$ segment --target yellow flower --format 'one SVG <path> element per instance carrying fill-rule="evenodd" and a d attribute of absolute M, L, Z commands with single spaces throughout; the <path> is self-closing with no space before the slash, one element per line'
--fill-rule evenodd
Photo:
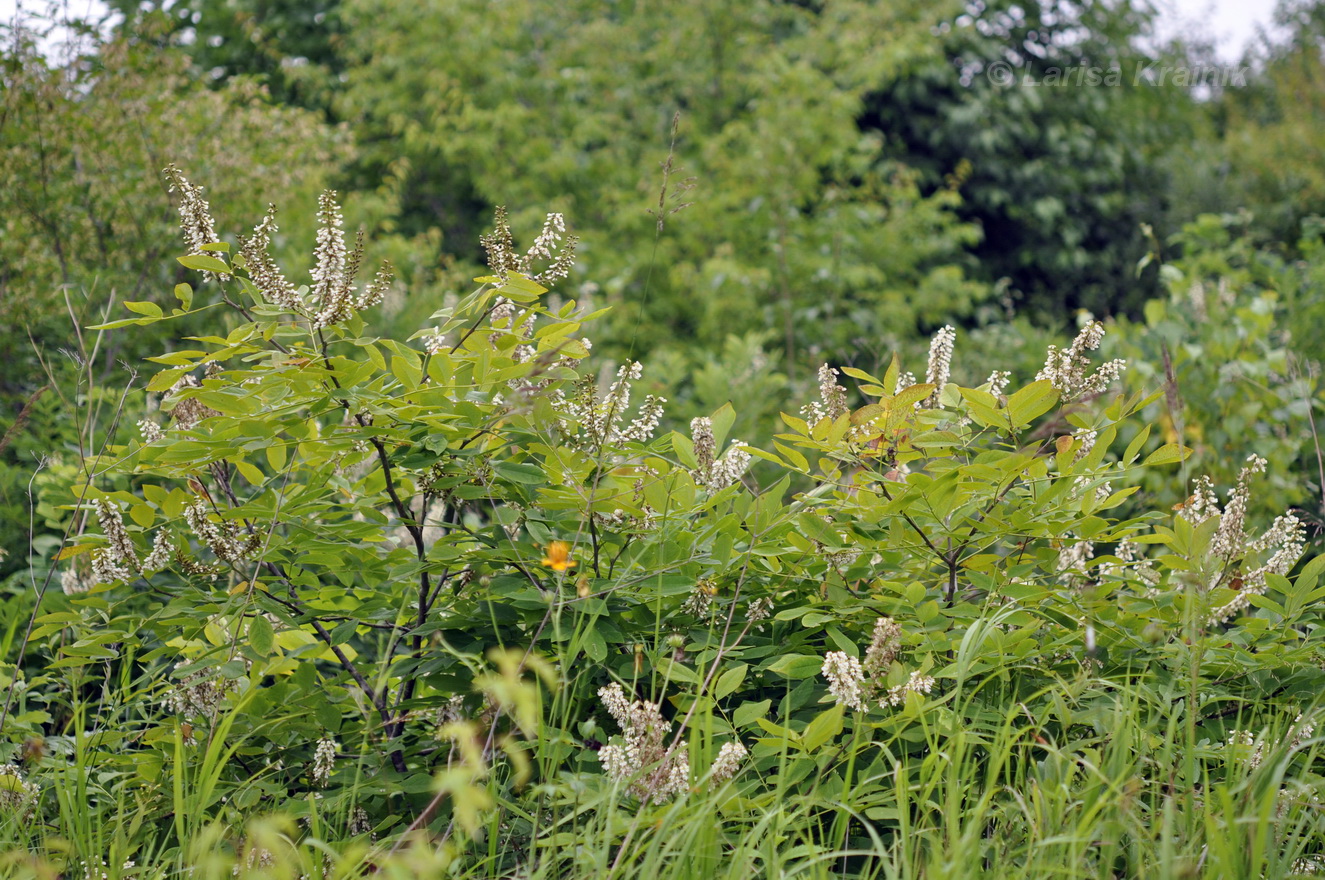
<path fill-rule="evenodd" d="M 558 572 L 563 572 L 577 565 L 576 561 L 570 558 L 571 545 L 563 541 L 553 541 L 546 547 L 546 555 L 541 564 L 549 567 Z"/>

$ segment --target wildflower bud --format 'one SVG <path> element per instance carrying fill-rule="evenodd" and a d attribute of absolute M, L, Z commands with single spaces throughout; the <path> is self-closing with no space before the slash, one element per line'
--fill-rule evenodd
<path fill-rule="evenodd" d="M 312 777 L 315 784 L 324 788 L 328 785 L 334 767 L 338 745 L 334 740 L 324 736 L 317 744 L 313 760 Z"/>
<path fill-rule="evenodd" d="M 944 326 L 934 336 L 931 341 L 926 378 L 926 383 L 935 385 L 934 390 L 925 403 L 932 407 L 937 405 L 938 399 L 944 385 L 948 384 L 956 334 L 952 326 Z"/>

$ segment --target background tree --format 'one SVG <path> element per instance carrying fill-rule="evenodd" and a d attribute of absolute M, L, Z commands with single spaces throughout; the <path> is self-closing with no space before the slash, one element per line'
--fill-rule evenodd
<path fill-rule="evenodd" d="M 98 382 L 115 387 L 123 378 L 118 362 L 133 362 L 160 344 L 160 334 L 148 329 L 87 348 L 96 363 L 76 364 L 60 352 L 78 349 L 70 337 L 97 320 L 112 301 L 173 302 L 172 288 L 186 276 L 163 258 L 175 245 L 178 220 L 160 170 L 173 161 L 202 170 L 218 183 L 209 194 L 216 204 L 256 223 L 266 207 L 252 185 L 310 203 L 333 167 L 344 158 L 348 139 L 305 110 L 273 105 L 263 88 L 250 79 L 235 79 L 220 89 L 209 89 L 193 76 L 189 56 L 175 46 L 159 19 L 145 17 L 134 31 L 103 38 L 98 22 L 59 31 L 29 19 L 26 25 L 0 25 L 0 178 L 13 183 L 0 188 L 0 350 L 6 351 L 6 367 L 0 374 L 0 435 L 7 435 L 0 456 L 0 544 L 18 550 L 29 520 L 27 485 L 37 458 L 78 452 L 72 423 L 86 413 L 89 369 Z M 312 233 L 311 224 L 289 223 L 277 246 Z M 23 557 L 11 551 L 10 566 Z"/>
<path fill-rule="evenodd" d="M 1078 307 L 1102 314 L 1136 309 L 1156 290 L 1154 271 L 1138 278 L 1134 268 L 1146 248 L 1140 224 L 1161 224 L 1166 212 L 1165 172 L 1158 158 L 1189 124 L 1189 96 L 1177 88 L 1138 81 L 1138 72 L 1158 54 L 1141 46 L 1153 17 L 1148 6 L 1128 1 L 1102 3 L 977 1 L 952 6 L 937 32 L 935 53 L 914 56 L 915 66 L 879 84 L 866 98 L 860 126 L 883 135 L 885 153 L 921 171 L 922 192 L 941 189 L 955 169 L 966 168 L 959 215 L 984 233 L 970 248 L 978 263 L 977 275 L 990 283 L 1006 278 L 1013 301 L 1043 320 L 1060 321 Z"/>
<path fill-rule="evenodd" d="M 1275 20 L 1285 34 L 1279 41 L 1267 39 L 1243 61 L 1251 70 L 1246 87 L 1226 89 L 1210 107 L 1213 135 L 1198 144 L 1205 155 L 1191 166 L 1193 172 L 1205 176 L 1196 208 L 1214 213 L 1250 209 L 1257 221 L 1254 237 L 1261 243 L 1278 242 L 1291 249 L 1307 231 L 1303 224 L 1309 217 L 1325 213 L 1325 58 L 1325 4 L 1311 0 L 1290 0 L 1279 5 Z"/>
<path fill-rule="evenodd" d="M 614 354 L 670 345 L 720 346 L 728 334 L 772 330 L 784 362 L 793 371 L 811 349 L 876 358 L 886 338 L 912 334 L 915 325 L 966 313 L 982 293 L 960 270 L 959 247 L 974 240 L 974 230 L 956 221 L 956 187 L 923 194 L 910 171 L 882 157 L 879 137 L 856 126 L 861 97 L 871 82 L 896 70 L 909 55 L 929 52 L 924 36 L 934 22 L 919 4 L 836 3 L 819 7 L 767 2 L 636 8 L 606 14 L 594 3 L 454 3 L 420 19 L 413 7 L 390 0 L 354 0 L 343 8 L 352 55 L 341 115 L 368 133 L 364 150 L 386 149 L 378 164 L 400 180 L 397 216 L 402 230 L 441 225 L 472 242 L 477 222 L 460 207 L 427 203 L 425 194 L 440 190 L 472 192 L 480 203 L 509 205 L 517 227 L 528 227 L 545 207 L 563 211 L 584 235 L 580 270 L 601 285 L 574 293 L 616 306 L 608 344 Z M 445 234 L 439 246 L 457 250 Z"/>

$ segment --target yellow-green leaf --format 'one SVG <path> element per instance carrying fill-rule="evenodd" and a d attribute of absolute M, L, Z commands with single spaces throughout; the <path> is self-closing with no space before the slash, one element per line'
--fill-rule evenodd
<path fill-rule="evenodd" d="M 1184 461 L 1191 453 L 1191 449 L 1177 443 L 1170 443 L 1158 448 L 1148 456 L 1143 463 L 1144 466 L 1164 465 Z"/>
<path fill-rule="evenodd" d="M 230 274 L 230 268 L 224 261 L 210 256 L 200 254 L 198 255 L 189 255 L 178 258 L 178 262 L 188 268 L 200 271 L 207 271 L 219 274 Z"/>
<path fill-rule="evenodd" d="M 252 619 L 248 630 L 249 642 L 258 653 L 266 656 L 272 652 L 275 641 L 275 635 L 271 622 L 264 616 L 260 614 Z"/>
<path fill-rule="evenodd" d="M 124 304 L 126 308 L 135 313 L 159 318 L 163 316 L 163 311 L 159 305 L 149 301 L 126 301 Z"/>

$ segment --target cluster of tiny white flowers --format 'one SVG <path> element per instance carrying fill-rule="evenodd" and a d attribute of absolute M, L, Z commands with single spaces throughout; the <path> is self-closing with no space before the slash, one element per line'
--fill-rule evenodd
<path fill-rule="evenodd" d="M 723 744 L 714 760 L 710 770 L 710 779 L 714 782 L 723 782 L 733 777 L 748 754 L 746 747 L 740 741 L 732 741 Z"/>
<path fill-rule="evenodd" d="M 205 254 L 204 246 L 219 243 L 209 205 L 203 197 L 203 187 L 193 185 L 173 163 L 163 171 L 169 182 L 169 191 L 179 193 L 179 206 L 180 226 L 191 255 Z M 206 278 L 218 278 L 217 274 L 204 272 Z M 228 280 L 230 275 L 220 274 L 221 280 Z"/>
<path fill-rule="evenodd" d="M 1252 475 L 1264 472 L 1267 464 L 1266 460 L 1256 455 L 1248 457 L 1248 464 L 1241 469 L 1234 488 L 1223 511 L 1219 526 L 1211 544 L 1211 550 L 1217 556 L 1227 560 L 1231 560 L 1245 551 L 1247 540 L 1245 528 L 1247 507 L 1250 496 L 1249 480 Z"/>
<path fill-rule="evenodd" d="M 328 784 L 334 769 L 338 746 L 335 740 L 324 736 L 318 742 L 315 750 L 312 769 L 312 778 L 315 785 L 325 788 Z"/>
<path fill-rule="evenodd" d="M 1080 443 L 1073 458 L 1073 463 L 1079 462 L 1088 456 L 1093 450 L 1098 436 L 1097 431 L 1092 429 L 1080 428 L 1072 434 L 1073 439 L 1080 441 Z"/>
<path fill-rule="evenodd" d="M 703 579 L 696 584 L 694 588 L 681 607 L 682 613 L 699 618 L 713 617 L 716 613 L 714 602 L 718 588 L 716 582 L 711 579 Z"/>
<path fill-rule="evenodd" d="M 1003 371 L 993 370 L 986 380 L 990 393 L 997 397 L 1003 394 L 1006 390 L 1010 382 L 1011 374 L 1009 371 Z"/>
<path fill-rule="evenodd" d="M 132 541 L 128 535 L 118 508 L 115 504 L 104 498 L 94 500 L 93 505 L 100 526 L 109 546 L 94 551 L 92 558 L 92 581 L 98 584 L 108 584 L 118 581 L 129 581 L 135 578 L 140 570 L 140 563 Z"/>
<path fill-rule="evenodd" d="M 1233 600 L 1212 612 L 1208 623 L 1215 625 L 1224 623 L 1249 606 L 1249 596 L 1263 594 L 1268 586 L 1267 575 L 1286 575 L 1305 550 L 1305 526 L 1292 513 L 1279 516 L 1260 539 L 1247 545 L 1248 550 L 1262 551 L 1272 546 L 1275 550 L 1265 562 L 1243 574 L 1241 589 Z"/>
<path fill-rule="evenodd" d="M 326 303 L 334 297 L 336 286 L 340 283 L 347 254 L 344 238 L 340 228 L 343 220 L 335 191 L 324 191 L 318 198 L 318 228 L 314 253 L 315 263 L 311 276 L 314 283 L 310 292 L 314 302 Z"/>
<path fill-rule="evenodd" d="M 83 864 L 83 880 L 109 880 L 109 866 L 103 857 L 96 865 L 89 862 Z M 122 876 L 136 866 L 136 862 L 132 860 L 125 860 L 122 864 L 120 871 Z"/>
<path fill-rule="evenodd" d="M 520 260 L 515 248 L 512 234 L 509 225 L 506 208 L 502 206 L 497 206 L 495 212 L 493 232 L 480 236 L 480 242 L 486 252 L 489 269 L 504 281 L 511 273 L 519 271 Z"/>
<path fill-rule="evenodd" d="M 1231 730 L 1224 748 L 1231 753 L 1235 758 L 1246 763 L 1251 770 L 1257 768 L 1263 760 L 1265 744 L 1250 731 L 1238 730 Z"/>
<path fill-rule="evenodd" d="M 597 511 L 592 512 L 593 521 L 599 526 L 607 529 L 619 531 L 645 531 L 655 529 L 658 523 L 657 512 L 646 506 L 642 516 L 635 516 L 620 508 L 615 508 L 612 512 L 608 513 Z"/>
<path fill-rule="evenodd" d="M 662 717 L 657 704 L 646 701 L 630 701 L 619 684 L 613 683 L 598 690 L 598 697 L 622 730 L 624 743 L 604 745 L 598 752 L 599 760 L 610 779 L 629 784 L 628 792 L 641 801 L 661 804 L 685 793 L 689 788 L 691 773 L 685 740 L 681 740 L 669 751 L 664 743 L 673 726 Z M 722 747 L 710 770 L 711 779 L 723 782 L 734 774 L 748 752 L 740 742 L 728 742 Z"/>
<path fill-rule="evenodd" d="M 689 472 L 696 483 L 714 493 L 737 482 L 749 467 L 752 459 L 751 455 L 740 448 L 744 441 L 733 440 L 722 457 L 716 457 L 716 444 L 711 421 L 708 417 L 696 417 L 690 425 L 697 468 Z"/>
<path fill-rule="evenodd" d="M 145 444 L 150 444 L 164 438 L 164 433 L 161 427 L 154 421 L 147 419 L 137 420 L 136 424 Z"/>
<path fill-rule="evenodd" d="M 116 562 L 124 562 L 136 568 L 138 564 L 137 556 L 133 543 L 126 530 L 117 505 L 104 498 L 94 500 L 93 505 L 101 528 L 108 542 L 108 551 Z"/>
<path fill-rule="evenodd" d="M 857 711 L 864 711 L 867 696 L 865 687 L 864 674 L 860 661 L 843 651 L 834 651 L 826 654 L 821 670 L 822 675 L 828 680 L 829 691 L 838 703 Z"/>
<path fill-rule="evenodd" d="M 662 804 L 687 791 L 689 786 L 689 767 L 686 741 L 682 740 L 669 752 L 664 742 L 673 725 L 662 717 L 657 704 L 647 701 L 630 701 L 619 684 L 615 682 L 597 691 L 603 705 L 616 721 L 623 733 L 624 743 L 604 745 L 598 752 L 598 758 L 608 776 L 616 781 L 629 783 L 629 792 L 640 800 Z"/>
<path fill-rule="evenodd" d="M 498 297 L 495 302 L 489 313 L 489 318 L 492 323 L 497 326 L 501 326 L 513 319 L 516 313 L 516 306 L 512 301 L 504 297 Z"/>
<path fill-rule="evenodd" d="M 1290 870 L 1290 876 L 1320 877 L 1325 875 L 1325 855 L 1316 854 L 1302 857 L 1295 860 Z"/>
<path fill-rule="evenodd" d="M 934 390 L 924 403 L 928 406 L 936 406 L 942 388 L 949 382 L 951 363 L 955 344 L 956 332 L 951 326 L 944 326 L 932 338 L 929 351 L 929 359 L 926 374 L 926 384 L 935 384 Z"/>
<path fill-rule="evenodd" d="M 825 561 L 831 568 L 842 571 L 850 567 L 860 556 L 862 551 L 854 549 L 845 549 L 834 552 L 826 551 L 824 547 L 816 543 L 821 554 Z"/>
<path fill-rule="evenodd" d="M 1253 770 L 1260 766 L 1267 752 L 1282 744 L 1281 741 L 1269 741 L 1247 730 L 1230 730 L 1224 749 L 1232 759 L 1243 763 Z M 1289 749 L 1296 749 L 1311 738 L 1316 731 L 1316 723 L 1299 713 L 1288 730 L 1292 735 L 1288 742 Z"/>
<path fill-rule="evenodd" d="M 245 259 L 245 266 L 250 278 L 267 301 L 289 311 L 301 312 L 305 307 L 294 285 L 289 282 L 270 254 L 269 250 L 272 238 L 279 228 L 276 223 L 276 207 L 270 204 L 263 220 L 255 227 L 251 236 L 241 241 L 239 252 Z"/>
<path fill-rule="evenodd" d="M 1066 535 L 1062 540 L 1055 569 L 1063 576 L 1063 583 L 1069 586 L 1080 586 L 1088 580 L 1088 567 L 1093 558 L 1094 546 L 1091 541 L 1075 539 Z"/>
<path fill-rule="evenodd" d="M 168 711 L 188 717 L 199 717 L 210 718 L 214 717 L 225 697 L 235 686 L 230 680 L 219 678 L 208 678 L 205 672 L 200 670 L 185 677 L 170 687 L 163 698 L 163 704 Z M 176 670 L 188 665 L 188 660 L 176 664 Z"/>
<path fill-rule="evenodd" d="M 94 581 L 86 577 L 77 569 L 76 565 L 72 565 L 61 572 L 61 583 L 62 591 L 67 595 L 74 595 L 87 592 L 96 585 Z"/>
<path fill-rule="evenodd" d="M 905 389 L 917 384 L 919 384 L 915 374 L 909 371 L 905 371 L 898 374 L 894 390 L 894 395 L 898 394 Z"/>
<path fill-rule="evenodd" d="M 1286 575 L 1304 552 L 1306 543 L 1305 526 L 1292 511 L 1278 516 L 1267 530 L 1254 539 L 1246 531 L 1246 518 L 1250 494 L 1250 477 L 1265 470 L 1266 460 L 1253 454 L 1240 472 L 1234 488 L 1222 510 L 1209 477 L 1199 478 L 1192 496 L 1185 502 L 1179 515 L 1196 526 L 1215 516 L 1220 516 L 1219 525 L 1211 542 L 1210 553 L 1220 564 L 1220 570 L 1208 589 L 1223 585 L 1234 586 L 1238 591 L 1234 599 L 1210 612 L 1207 623 L 1212 626 L 1224 624 L 1249 607 L 1251 596 L 1263 594 L 1268 587 L 1267 576 Z M 1253 567 L 1248 557 L 1254 554 L 1269 554 L 1260 564 Z M 1247 566 L 1241 570 L 1227 571 L 1229 565 Z"/>
<path fill-rule="evenodd" d="M 348 833 L 352 836 L 356 836 L 366 834 L 370 834 L 370 840 L 376 840 L 375 835 L 372 835 L 373 825 L 367 812 L 362 806 L 357 806 L 351 811 L 348 822 Z"/>
<path fill-rule="evenodd" d="M 237 863 L 232 870 L 232 875 L 239 876 L 241 871 L 252 871 L 274 866 L 275 860 L 273 853 L 269 850 L 252 844 L 247 844 L 242 848 L 245 854 L 242 863 Z"/>
<path fill-rule="evenodd" d="M 562 213 L 548 213 L 542 229 L 527 253 L 528 259 L 539 258 L 549 260 L 553 258 L 553 251 L 560 247 L 560 242 L 565 231 L 565 222 Z"/>
<path fill-rule="evenodd" d="M 1086 370 L 1092 365 L 1087 353 L 1098 348 L 1105 334 L 1104 325 L 1092 319 L 1084 326 L 1068 349 L 1062 351 L 1055 346 L 1049 346 L 1044 366 L 1035 377 L 1036 381 L 1047 380 L 1058 390 L 1065 401 L 1087 395 L 1101 393 L 1117 380 L 1127 365 L 1125 360 L 1114 360 L 1100 365 L 1094 374 L 1088 376 Z"/>
<path fill-rule="evenodd" d="M 1318 815 L 1322 807 L 1321 796 L 1315 786 L 1299 779 L 1293 781 L 1287 786 L 1281 787 L 1276 797 L 1275 806 L 1275 822 L 1282 822 L 1290 815 L 1301 815 L 1304 811 Z"/>
<path fill-rule="evenodd" d="M 466 720 L 464 695 L 456 694 L 448 698 L 447 702 L 437 708 L 434 720 L 435 724 L 438 729 Z"/>
<path fill-rule="evenodd" d="M 354 251 L 347 251 L 342 230 L 342 214 L 334 191 L 325 191 L 319 197 L 318 220 L 319 224 L 314 252 L 314 266 L 310 274 L 312 282 L 308 296 L 310 308 L 315 310 L 314 327 L 325 327 L 345 319 L 350 313 L 354 289 L 353 280 L 362 257 L 362 235 Z"/>
<path fill-rule="evenodd" d="M 802 408 L 801 413 L 812 426 L 824 419 L 835 420 L 847 412 L 847 390 L 835 382 L 838 372 L 825 363 L 819 368 L 818 376 L 820 399 L 809 404 Z"/>
<path fill-rule="evenodd" d="M 904 683 L 889 689 L 886 698 L 888 704 L 895 707 L 903 704 L 909 694 L 930 694 L 936 681 L 932 676 L 922 674 L 918 671 L 912 671 L 908 680 Z"/>
<path fill-rule="evenodd" d="M 233 522 L 223 521 L 218 524 L 211 521 L 208 514 L 208 505 L 204 500 L 198 499 L 183 509 L 183 514 L 186 521 L 198 539 L 210 549 L 218 559 L 228 563 L 237 563 L 251 556 L 259 548 L 262 538 L 257 532 L 241 538 L 238 529 Z"/>
<path fill-rule="evenodd" d="M 163 530 L 157 533 L 154 540 L 152 549 L 143 561 L 141 570 L 145 575 L 163 570 L 169 564 L 176 551 L 175 544 L 167 532 Z"/>
<path fill-rule="evenodd" d="M 220 414 L 215 410 L 210 408 L 195 398 L 188 397 L 176 399 L 176 395 L 185 389 L 201 387 L 201 383 L 192 374 L 186 374 L 176 381 L 167 393 L 166 400 L 172 404 L 171 411 L 175 426 L 182 430 L 191 430 L 202 420 Z"/>
<path fill-rule="evenodd" d="M 1314 721 L 1299 713 L 1295 718 L 1292 726 L 1293 736 L 1290 742 L 1290 748 L 1295 749 L 1299 747 L 1305 742 L 1311 739 L 1314 734 L 1315 728 Z"/>
<path fill-rule="evenodd" d="M 434 325 L 431 332 L 423 337 L 423 344 L 425 352 L 429 355 L 437 355 L 444 351 L 450 343 L 445 335 L 440 333 L 440 328 Z"/>
<path fill-rule="evenodd" d="M 1201 475 L 1197 480 L 1193 493 L 1183 507 L 1179 515 L 1195 526 L 1209 518 L 1221 513 L 1220 505 L 1211 480 L 1208 475 Z"/>
<path fill-rule="evenodd" d="M 1179 302 L 1185 299 L 1197 321 L 1203 323 L 1208 319 L 1207 302 L 1205 286 L 1201 281 L 1197 279 L 1187 291 L 1185 297 L 1181 297 L 1178 293 L 1174 292 L 1174 299 Z"/>
<path fill-rule="evenodd" d="M 574 263 L 574 256 L 578 240 L 575 236 L 565 236 L 565 220 L 561 213 L 550 213 L 546 215 L 541 231 L 529 249 L 522 255 L 516 251 L 505 206 L 495 208 L 494 231 L 479 238 L 487 254 L 487 262 L 490 270 L 504 282 L 514 273 L 519 273 L 542 285 L 550 287 L 557 281 L 567 277 Z M 542 271 L 535 271 L 534 265 L 537 260 L 547 263 Z"/>
<path fill-rule="evenodd" d="M 755 624 L 755 630 L 762 632 L 764 627 L 759 623 L 771 617 L 774 606 L 774 600 L 770 597 L 766 596 L 751 600 L 746 608 L 747 619 L 751 624 Z"/>
<path fill-rule="evenodd" d="M 858 711 L 866 711 L 877 699 L 880 709 L 902 705 L 908 693 L 930 694 L 935 679 L 916 670 L 911 672 L 907 681 L 891 688 L 886 685 L 891 670 L 902 653 L 902 627 L 892 618 L 884 617 L 876 620 L 863 663 L 843 651 L 830 652 L 825 657 L 821 672 L 828 681 L 830 693 L 838 703 Z"/>
<path fill-rule="evenodd" d="M 896 621 L 889 617 L 884 617 L 876 620 L 872 635 L 871 643 L 866 652 L 863 667 L 864 673 L 876 682 L 885 679 L 892 663 L 899 657 L 901 650 L 902 628 Z"/>
<path fill-rule="evenodd" d="M 648 442 L 653 436 L 661 419 L 665 398 L 647 395 L 635 418 L 623 426 L 630 400 L 631 382 L 642 378 L 642 365 L 638 362 L 630 362 L 619 367 L 616 379 L 600 400 L 592 380 L 582 382 L 577 393 L 569 398 L 559 391 L 553 397 L 564 439 L 570 444 L 598 452 L 605 448 L 631 442 Z"/>
<path fill-rule="evenodd" d="M 379 267 L 372 280 L 366 284 L 363 290 L 354 302 L 354 311 L 363 311 L 380 303 L 391 286 L 394 280 L 394 269 L 390 262 L 384 260 Z"/>
<path fill-rule="evenodd" d="M 18 767 L 11 763 L 0 764 L 0 777 L 11 777 L 13 782 L 0 782 L 0 809 L 12 815 L 27 816 L 35 810 L 40 794 L 40 787 L 34 783 L 24 780 Z"/>
<path fill-rule="evenodd" d="M 394 279 L 394 271 L 389 261 L 383 261 L 374 278 L 356 295 L 355 279 L 361 266 L 364 248 L 364 237 L 362 231 L 357 234 L 354 250 L 347 250 L 342 229 L 343 219 L 336 192 L 328 190 L 319 195 L 317 216 L 318 222 L 313 267 L 310 271 L 311 285 L 305 295 L 289 281 L 270 253 L 271 239 L 278 230 L 274 206 L 269 206 L 263 219 L 248 237 L 241 240 L 239 252 L 243 256 L 249 277 L 265 300 L 285 310 L 308 318 L 316 330 L 345 320 L 353 313 L 379 304 Z"/>
<path fill-rule="evenodd" d="M 1120 562 L 1102 561 L 1096 569 L 1100 580 L 1123 577 L 1125 573 L 1130 572 L 1153 588 L 1160 582 L 1162 576 L 1142 554 L 1141 546 L 1130 539 L 1125 539 L 1116 546 L 1113 554 Z"/>
<path fill-rule="evenodd" d="M 661 420 L 665 398 L 648 395 L 640 408 L 636 417 L 621 435 L 622 440 L 629 442 L 647 442 L 653 437 Z"/>

